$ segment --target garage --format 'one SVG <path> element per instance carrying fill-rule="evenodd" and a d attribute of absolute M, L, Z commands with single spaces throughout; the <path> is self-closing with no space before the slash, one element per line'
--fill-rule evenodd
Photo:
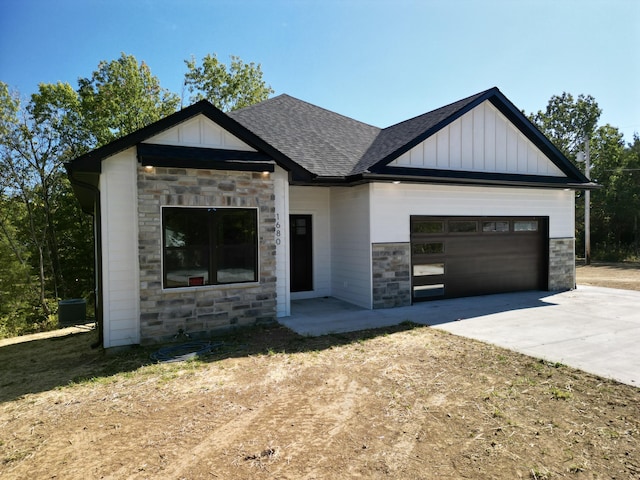
<path fill-rule="evenodd" d="M 411 216 L 412 301 L 419 301 L 528 290 L 546 290 L 548 286 L 548 217 L 459 217 Z"/>

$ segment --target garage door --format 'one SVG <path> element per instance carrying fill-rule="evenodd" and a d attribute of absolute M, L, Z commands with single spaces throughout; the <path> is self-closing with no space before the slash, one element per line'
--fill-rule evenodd
<path fill-rule="evenodd" d="M 546 290 L 548 282 L 548 217 L 451 217 L 411 216 L 412 281 L 413 300 L 417 301 L 529 290 Z"/>

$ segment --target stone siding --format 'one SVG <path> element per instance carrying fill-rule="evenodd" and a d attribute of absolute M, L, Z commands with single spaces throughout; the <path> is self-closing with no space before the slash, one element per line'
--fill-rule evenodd
<path fill-rule="evenodd" d="M 372 245 L 373 304 L 373 309 L 406 306 L 411 305 L 411 259 L 409 243 L 381 243 Z"/>
<path fill-rule="evenodd" d="M 550 291 L 558 291 L 574 289 L 576 281 L 575 272 L 575 240 L 572 238 L 551 238 L 549 241 L 549 276 L 548 287 Z"/>
<path fill-rule="evenodd" d="M 140 316 L 141 344 L 170 340 L 181 331 L 193 335 L 203 334 L 233 326 L 244 326 L 276 321 L 275 207 L 272 175 L 253 172 L 244 172 L 155 167 L 149 171 L 139 166 L 138 173 L 138 205 L 140 285 Z M 171 289 L 162 289 L 162 253 L 161 206 L 204 206 L 258 208 L 259 250 L 259 282 L 250 284 L 226 285 Z"/>

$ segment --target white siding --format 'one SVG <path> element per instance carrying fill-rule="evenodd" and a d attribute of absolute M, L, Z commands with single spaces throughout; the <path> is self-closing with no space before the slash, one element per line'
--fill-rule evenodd
<path fill-rule="evenodd" d="M 273 175 L 275 200 L 276 224 L 276 272 L 277 280 L 276 284 L 277 304 L 277 317 L 284 317 L 290 315 L 290 291 L 289 234 L 289 185 L 287 172 L 277 166 Z"/>
<path fill-rule="evenodd" d="M 254 149 L 203 115 L 200 115 L 183 122 L 145 141 L 146 143 L 200 147 L 216 148 L 233 150 L 252 151 L 256 151 Z"/>
<path fill-rule="evenodd" d="M 370 185 L 363 185 L 355 187 L 331 187 L 331 236 L 332 296 L 366 308 L 372 308 L 371 248 L 370 229 L 370 209 L 369 192 Z"/>
<path fill-rule="evenodd" d="M 371 185 L 371 239 L 371 243 L 394 242 L 410 242 L 410 215 L 473 216 L 549 216 L 550 238 L 574 238 L 574 192 L 555 189 L 532 189 L 455 186 L 375 183 Z"/>
<path fill-rule="evenodd" d="M 330 189 L 321 187 L 299 187 L 294 186 L 289 189 L 289 202 L 290 214 L 303 214 L 312 215 L 312 221 L 313 281 L 313 290 L 309 292 L 291 292 L 291 299 L 313 298 L 331 295 L 331 230 L 329 213 L 330 199 Z M 287 235 L 287 243 L 289 238 Z"/>
<path fill-rule="evenodd" d="M 463 171 L 540 175 L 547 176 L 566 176 L 500 112 L 487 100 L 475 108 L 393 161 L 389 165 L 406 167 L 443 169 Z"/>
<path fill-rule="evenodd" d="M 135 147 L 103 160 L 100 181 L 102 236 L 103 313 L 104 337 L 104 347 L 106 348 L 139 343 L 139 291 L 137 175 L 136 151 Z"/>

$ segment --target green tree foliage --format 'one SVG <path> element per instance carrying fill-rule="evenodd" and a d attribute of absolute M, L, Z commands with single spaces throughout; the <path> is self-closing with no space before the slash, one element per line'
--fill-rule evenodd
<path fill-rule="evenodd" d="M 593 97 L 589 95 L 579 95 L 575 100 L 572 94 L 566 92 L 559 95 L 552 96 L 547 105 L 546 109 L 530 115 L 530 119 L 562 152 L 566 157 L 575 162 L 577 152 L 582 149 L 585 136 L 592 137 L 602 111 Z"/>
<path fill-rule="evenodd" d="M 606 260 L 616 260 L 627 257 L 640 258 L 640 137 L 634 136 L 633 143 L 625 146 L 622 135 L 613 127 L 606 125 L 596 131 L 594 142 L 592 177 L 605 187 L 592 193 L 592 208 L 593 222 L 592 237 L 596 243 L 598 256 Z"/>
<path fill-rule="evenodd" d="M 191 95 L 190 99 L 191 103 L 204 99 L 208 100 L 223 111 L 230 111 L 249 106 L 267 99 L 275 91 L 266 84 L 262 77 L 262 72 L 260 64 L 250 63 L 245 63 L 238 57 L 232 55 L 229 67 L 219 61 L 216 55 L 207 54 L 199 66 L 195 58 L 185 61 L 189 71 L 185 74 L 184 83 Z"/>
<path fill-rule="evenodd" d="M 576 161 L 577 153 L 584 150 L 584 139 L 589 138 L 591 167 L 589 176 L 604 187 L 591 193 L 591 237 L 595 257 L 608 260 L 618 260 L 633 255 L 638 256 L 638 217 L 640 213 L 640 177 L 639 164 L 640 147 L 637 135 L 632 145 L 626 146 L 622 135 L 617 128 L 608 125 L 598 126 L 601 110 L 593 97 L 589 95 L 574 97 L 569 93 L 551 97 L 545 110 L 529 115 L 530 120 L 580 169 L 584 170 L 584 165 Z M 582 192 L 577 192 L 576 213 L 577 252 L 584 248 L 584 205 Z"/>
<path fill-rule="evenodd" d="M 94 138 L 91 147 L 103 145 L 152 123 L 176 111 L 180 101 L 178 96 L 161 87 L 158 78 L 152 75 L 148 66 L 143 62 L 139 64 L 134 56 L 122 54 L 118 59 L 110 62 L 102 61 L 91 77 L 79 79 L 78 94 L 82 109 L 85 131 Z"/>
<path fill-rule="evenodd" d="M 57 301 L 62 298 L 85 297 L 91 304 L 94 288 L 92 219 L 81 212 L 63 168 L 64 162 L 154 122 L 176 111 L 181 98 L 162 87 L 147 65 L 123 53 L 117 60 L 100 62 L 96 70 L 88 77 L 79 79 L 77 90 L 67 83 L 41 84 L 28 101 L 24 101 L 0 81 L 0 337 L 32 332 L 54 326 Z M 266 99 L 273 91 L 263 83 L 260 67 L 233 57 L 229 69 L 208 54 L 199 68 L 194 60 L 186 61 L 190 71 L 185 75 L 185 84 L 194 95 L 193 100 L 204 98 L 227 110 L 244 106 Z"/>
<path fill-rule="evenodd" d="M 4 284 L 0 296 L 3 331 L 21 333 L 37 330 L 53 323 L 56 300 L 67 296 L 83 296 L 92 289 L 86 282 L 76 282 L 77 274 L 68 271 L 72 268 L 88 273 L 80 267 L 92 255 L 90 222 L 83 221 L 61 163 L 81 151 L 76 126 L 79 118 L 79 104 L 74 91 L 67 84 L 41 85 L 28 103 L 23 104 L 18 96 L 10 94 L 7 86 L 0 82 L 0 173 L 0 200 L 2 204 L 0 215 L 0 241 L 4 244 L 0 251 L 0 261 L 8 270 L 2 271 L 9 278 L 14 278 L 12 285 Z M 71 249 L 66 245 L 65 240 L 69 235 L 78 238 Z M 16 274 L 21 281 L 15 282 Z"/>

